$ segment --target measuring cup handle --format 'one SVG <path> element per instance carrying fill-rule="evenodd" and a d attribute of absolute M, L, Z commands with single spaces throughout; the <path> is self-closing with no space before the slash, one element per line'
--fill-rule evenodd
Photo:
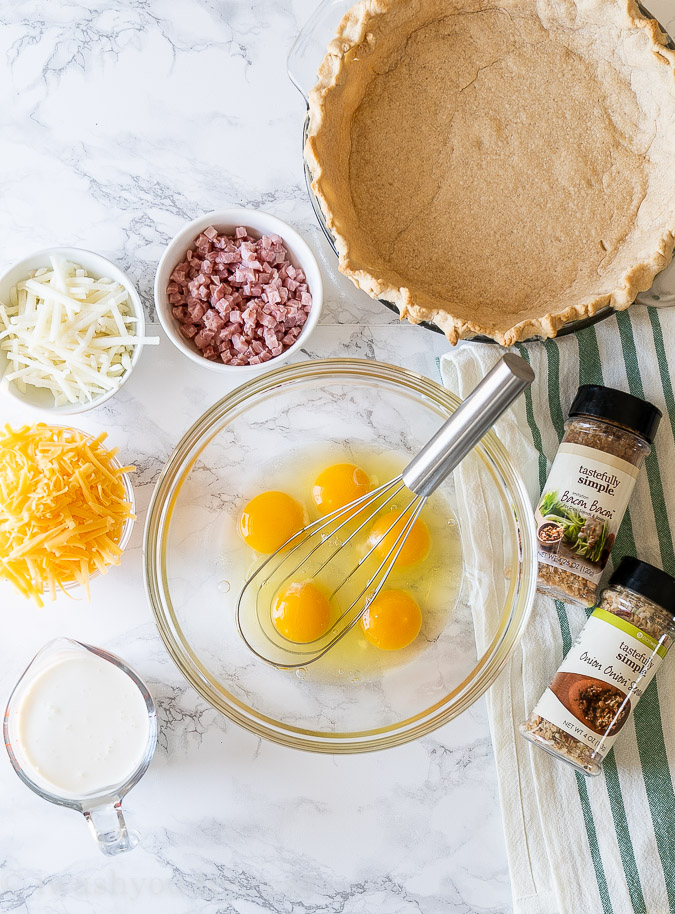
<path fill-rule="evenodd" d="M 128 830 L 121 808 L 121 800 L 101 805 L 82 812 L 98 844 L 100 850 L 109 857 L 132 850 L 138 843 L 138 837 L 135 833 Z"/>

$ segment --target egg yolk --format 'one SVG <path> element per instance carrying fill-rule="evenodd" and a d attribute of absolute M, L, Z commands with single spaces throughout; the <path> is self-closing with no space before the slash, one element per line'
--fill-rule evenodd
<path fill-rule="evenodd" d="M 371 528 L 368 538 L 368 548 L 375 547 L 375 553 L 384 560 L 409 520 L 409 516 L 401 517 L 402 511 L 390 511 L 378 518 Z M 403 567 L 415 564 L 425 559 L 430 549 L 431 539 L 427 525 L 419 517 L 408 531 L 399 554 L 395 560 L 394 567 Z"/>
<path fill-rule="evenodd" d="M 418 604 L 408 593 L 398 590 L 387 590 L 381 592 L 368 607 L 361 619 L 361 626 L 366 639 L 381 650 L 390 651 L 399 650 L 407 646 L 415 640 L 421 628 L 422 616 Z"/>
<path fill-rule="evenodd" d="M 312 582 L 295 582 L 286 586 L 275 598 L 272 608 L 272 622 L 279 633 L 288 640 L 295 643 L 308 643 L 314 641 L 324 635 L 330 626 L 331 616 L 330 605 L 326 596 Z"/>
<path fill-rule="evenodd" d="M 279 491 L 268 491 L 255 496 L 245 507 L 240 518 L 240 532 L 246 543 L 258 552 L 268 554 L 273 553 L 304 526 L 304 513 L 300 504 L 287 494 Z"/>
<path fill-rule="evenodd" d="M 312 491 L 312 496 L 315 504 L 320 514 L 325 515 L 342 507 L 354 500 L 368 493 L 371 487 L 370 480 L 365 471 L 356 465 L 348 463 L 334 464 L 322 471 L 316 479 Z"/>

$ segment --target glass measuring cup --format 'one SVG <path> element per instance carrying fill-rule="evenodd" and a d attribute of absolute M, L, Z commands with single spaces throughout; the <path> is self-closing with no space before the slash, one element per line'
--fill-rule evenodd
<path fill-rule="evenodd" d="M 83 814 L 102 852 L 111 856 L 131 850 L 138 842 L 137 834 L 128 830 L 121 808 L 122 800 L 141 778 L 147 769 L 154 753 L 157 737 L 157 718 L 153 700 L 141 678 L 118 657 L 104 650 L 63 637 L 55 639 L 44 646 L 33 659 L 13 689 L 4 714 L 3 731 L 5 746 L 14 769 L 23 782 L 39 796 L 50 802 L 77 810 Z M 33 766 L 28 760 L 20 738 L 20 720 L 22 703 L 40 675 L 58 662 L 84 653 L 92 655 L 112 664 L 129 678 L 140 692 L 147 711 L 148 721 L 147 739 L 142 757 L 132 772 L 121 782 L 106 785 L 79 796 L 66 791 L 61 792 L 51 791 L 46 780 L 43 784 L 31 775 Z"/>

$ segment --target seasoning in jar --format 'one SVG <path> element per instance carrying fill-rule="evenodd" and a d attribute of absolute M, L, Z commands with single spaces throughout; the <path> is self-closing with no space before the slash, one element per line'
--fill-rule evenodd
<path fill-rule="evenodd" d="M 658 568 L 632 557 L 625 557 L 612 575 L 600 601 L 527 721 L 519 725 L 519 732 L 531 742 L 588 775 L 599 775 L 603 761 L 654 675 L 675 638 L 675 579 Z"/>
<path fill-rule="evenodd" d="M 584 385 L 578 390 L 565 425 L 565 432 L 535 513 L 538 545 L 538 591 L 569 602 L 589 606 L 595 602 L 598 584 L 625 512 L 641 466 L 648 454 L 662 415 L 657 407 L 626 392 L 597 385 Z"/>

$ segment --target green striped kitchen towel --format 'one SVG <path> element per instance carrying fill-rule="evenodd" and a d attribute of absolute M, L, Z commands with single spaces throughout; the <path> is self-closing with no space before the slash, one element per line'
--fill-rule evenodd
<path fill-rule="evenodd" d="M 586 611 L 537 595 L 532 618 L 510 665 L 488 694 L 488 711 L 494 744 L 516 914 L 675 914 L 675 657 L 668 658 L 646 692 L 597 778 L 588 779 L 524 741 L 515 728 L 531 711 L 585 621 Z M 566 414 L 579 384 L 598 383 L 625 390 L 659 405 L 664 414 L 652 453 L 639 477 L 611 558 L 616 563 L 623 554 L 633 554 L 675 575 L 675 403 L 672 378 L 675 374 L 675 311 L 636 306 L 576 335 L 517 347 L 537 373 L 533 387 L 499 423 L 496 431 L 523 475 L 533 504 L 539 494 L 562 435 Z M 500 347 L 466 343 L 440 360 L 444 384 L 463 398 L 502 354 Z M 472 491 L 464 464 L 455 472 L 458 485 Z"/>

